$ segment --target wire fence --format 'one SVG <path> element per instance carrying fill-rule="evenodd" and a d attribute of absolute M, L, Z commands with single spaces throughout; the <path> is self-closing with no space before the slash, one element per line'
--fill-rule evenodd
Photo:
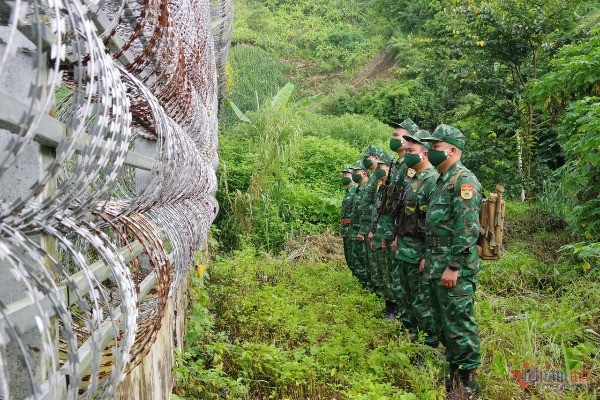
<path fill-rule="evenodd" d="M 167 300 L 176 291 L 205 240 L 217 212 L 216 189 L 218 100 L 225 81 L 225 66 L 232 33 L 233 4 L 231 0 L 72 0 L 0 1 L 0 399 L 19 398 L 113 398 L 119 382 L 143 359 L 161 326 Z"/>

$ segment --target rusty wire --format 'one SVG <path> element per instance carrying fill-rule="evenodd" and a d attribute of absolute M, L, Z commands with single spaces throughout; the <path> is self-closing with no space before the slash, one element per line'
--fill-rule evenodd
<path fill-rule="evenodd" d="M 0 297 L 0 398 L 25 397 L 112 398 L 120 381 L 145 357 L 161 328 L 168 298 L 177 290 L 205 239 L 218 210 L 216 199 L 217 135 L 218 99 L 224 88 L 226 58 L 231 39 L 233 7 L 232 0 L 0 0 L 0 83 L 12 77 L 18 57 L 30 56 L 34 66 L 25 93 L 7 93 L 25 105 L 17 125 L 10 127 L 9 138 L 0 149 L 0 185 L 5 188 L 50 116 L 62 122 L 65 128 L 51 159 L 44 162 L 38 176 L 31 177 L 28 188 L 0 203 L 0 268 L 22 288 L 22 298 L 29 299 L 33 318 L 24 332 L 8 316 L 15 299 Z M 126 163 L 126 156 L 133 150 L 157 161 L 151 171 L 141 171 Z M 139 298 L 141 288 L 151 277 L 157 281 L 150 292 Z M 124 257 L 140 244 L 141 250 L 138 256 Z M 92 272 L 89 267 L 98 260 L 105 266 Z M 31 352 L 31 337 L 35 337 L 37 351 Z M 63 99 L 55 102 L 57 92 Z"/>

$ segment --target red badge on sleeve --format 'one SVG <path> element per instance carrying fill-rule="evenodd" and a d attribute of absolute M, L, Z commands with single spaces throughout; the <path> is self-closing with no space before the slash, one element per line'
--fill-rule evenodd
<path fill-rule="evenodd" d="M 465 200 L 469 200 L 473 198 L 474 194 L 474 186 L 470 184 L 462 184 L 461 187 L 460 197 Z"/>

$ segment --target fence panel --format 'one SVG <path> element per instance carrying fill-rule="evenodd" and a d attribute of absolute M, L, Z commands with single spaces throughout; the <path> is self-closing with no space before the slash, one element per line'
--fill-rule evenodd
<path fill-rule="evenodd" d="M 0 399 L 114 398 L 119 383 L 144 357 L 160 330 L 168 297 L 175 293 L 203 244 L 216 214 L 217 121 L 219 96 L 225 81 L 225 65 L 232 32 L 233 1 L 229 0 L 72 0 L 0 1 Z"/>

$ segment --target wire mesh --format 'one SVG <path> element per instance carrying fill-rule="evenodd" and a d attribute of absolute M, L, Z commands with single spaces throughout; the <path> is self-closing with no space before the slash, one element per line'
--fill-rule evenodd
<path fill-rule="evenodd" d="M 12 177 L 23 172 L 18 168 L 49 116 L 61 122 L 64 134 L 25 188 L 21 187 L 17 194 L 0 198 L 0 269 L 22 290 L 19 300 L 0 294 L 0 398 L 113 398 L 119 382 L 145 357 L 161 327 L 168 298 L 177 290 L 203 244 L 218 210 L 216 191 L 218 101 L 225 84 L 225 66 L 232 33 L 233 4 L 232 0 L 13 0 L 0 2 L 0 83 L 15 79 L 19 58 L 26 57 L 32 65 L 21 100 L 24 106 L 16 124 L 0 123 L 9 133 L 0 150 L 0 189 L 9 191 Z M 134 150 L 155 159 L 154 168 L 144 173 L 127 164 L 126 157 Z M 0 96 L 9 85 L 0 84 Z"/>

